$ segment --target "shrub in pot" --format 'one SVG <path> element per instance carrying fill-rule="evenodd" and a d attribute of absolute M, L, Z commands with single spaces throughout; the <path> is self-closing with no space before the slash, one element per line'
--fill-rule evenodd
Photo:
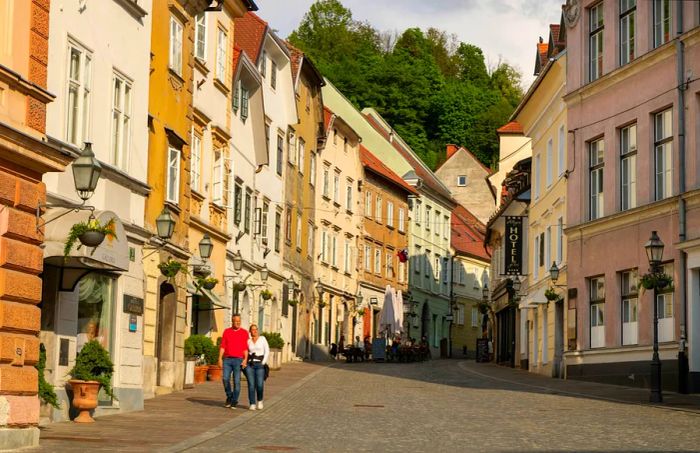
<path fill-rule="evenodd" d="M 195 384 L 205 383 L 209 367 L 206 357 L 207 351 L 214 347 L 212 340 L 208 336 L 197 334 L 196 335 L 192 335 L 185 340 L 185 353 L 188 354 L 196 358 L 195 369 Z"/>
<path fill-rule="evenodd" d="M 116 238 L 116 235 L 113 218 L 103 225 L 98 220 L 91 216 L 86 222 L 80 222 L 72 226 L 70 230 L 64 246 L 64 257 L 68 257 L 74 246 L 76 241 L 80 241 L 82 245 L 89 247 L 96 247 L 100 245 L 106 237 Z"/>
<path fill-rule="evenodd" d="M 260 293 L 263 300 L 269 300 L 271 299 L 273 295 L 271 291 L 266 289 L 263 289 Z"/>
<path fill-rule="evenodd" d="M 212 344 L 206 346 L 205 359 L 208 365 L 208 379 L 211 381 L 221 381 L 222 377 L 222 368 L 218 364 L 219 352 L 220 338 L 218 338 L 216 346 L 209 338 L 209 342 Z"/>
<path fill-rule="evenodd" d="M 267 339 L 268 344 L 270 348 L 270 357 L 268 361 L 270 369 L 277 370 L 281 368 L 282 356 L 282 349 L 286 343 L 279 332 L 263 332 L 260 334 Z"/>
<path fill-rule="evenodd" d="M 183 264 L 178 261 L 169 258 L 167 261 L 158 264 L 158 267 L 162 274 L 163 275 L 168 278 L 172 278 L 176 276 L 183 268 Z"/>
<path fill-rule="evenodd" d="M 78 355 L 74 366 L 68 373 L 72 378 L 69 382 L 73 390 L 72 406 L 80 412 L 74 421 L 80 423 L 89 423 L 94 421 L 89 412 L 97 407 L 97 394 L 102 387 L 107 395 L 114 398 L 111 386 L 111 382 L 114 366 L 108 353 L 97 340 L 91 340 L 84 345 Z"/>
<path fill-rule="evenodd" d="M 205 277 L 207 278 L 202 278 L 198 279 L 198 286 L 202 287 L 208 290 L 210 290 L 214 288 L 218 283 L 218 279 L 211 277 Z"/>
<path fill-rule="evenodd" d="M 46 381 L 45 377 L 46 355 L 46 348 L 42 342 L 40 345 L 40 351 L 39 360 L 35 367 L 38 372 L 38 378 L 39 384 L 38 395 L 41 401 L 57 409 L 60 408 L 57 396 L 52 385 Z"/>

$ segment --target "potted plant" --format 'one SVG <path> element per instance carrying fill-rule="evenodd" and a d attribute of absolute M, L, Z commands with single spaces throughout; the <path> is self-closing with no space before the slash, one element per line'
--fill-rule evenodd
<path fill-rule="evenodd" d="M 158 264 L 158 267 L 162 274 L 163 275 L 168 278 L 172 278 L 176 276 L 183 268 L 183 264 L 181 262 L 168 258 L 168 260 L 164 262 Z"/>
<path fill-rule="evenodd" d="M 483 314 L 487 314 L 489 310 L 489 306 L 488 302 L 484 301 L 478 301 L 476 305 L 477 310 L 483 315 Z"/>
<path fill-rule="evenodd" d="M 271 299 L 273 295 L 271 291 L 267 289 L 262 289 L 264 290 L 261 290 L 260 294 L 263 300 L 269 300 Z"/>
<path fill-rule="evenodd" d="M 365 309 L 364 308 L 360 308 L 362 309 L 357 310 L 357 313 L 358 317 L 363 317 L 365 313 Z"/>
<path fill-rule="evenodd" d="M 672 285 L 673 279 L 671 276 L 662 272 L 654 272 L 645 274 L 640 277 L 638 285 L 642 290 L 656 288 L 660 290 Z"/>
<path fill-rule="evenodd" d="M 208 337 L 204 335 L 196 334 L 197 335 L 192 335 L 185 340 L 185 354 L 196 358 L 195 369 L 194 384 L 200 384 L 206 382 L 209 367 L 206 356 L 207 352 L 214 347 L 212 340 Z"/>
<path fill-rule="evenodd" d="M 247 288 L 246 284 L 241 282 L 242 283 L 234 283 L 232 289 L 235 291 L 243 291 Z"/>
<path fill-rule="evenodd" d="M 270 369 L 274 370 L 278 370 L 281 368 L 282 358 L 282 350 L 285 344 L 284 340 L 279 332 L 262 332 L 261 335 L 265 337 L 268 343 L 270 350 L 270 356 L 268 361 Z"/>
<path fill-rule="evenodd" d="M 97 340 L 91 340 L 84 345 L 78 354 L 74 366 L 68 373 L 73 378 L 68 382 L 72 386 L 73 394 L 72 405 L 81 413 L 73 420 L 78 423 L 90 423 L 94 421 L 89 412 L 97 407 L 97 394 L 102 387 L 107 395 L 114 398 L 111 386 L 111 380 L 114 367 L 109 354 Z"/>
<path fill-rule="evenodd" d="M 45 344 L 41 343 L 40 348 L 39 360 L 35 366 L 38 372 L 38 379 L 39 383 L 38 396 L 42 402 L 59 410 L 60 406 L 56 394 L 52 385 L 47 382 L 45 378 L 46 354 Z"/>
<path fill-rule="evenodd" d="M 212 341 L 210 346 L 207 345 L 207 349 L 205 353 L 205 357 L 208 364 L 208 381 L 221 381 L 223 368 L 218 365 L 219 351 L 222 338 L 218 337 L 215 345 Z"/>
<path fill-rule="evenodd" d="M 116 238 L 116 234 L 114 224 L 114 217 L 103 225 L 96 219 L 92 216 L 85 222 L 80 222 L 72 226 L 67 237 L 64 248 L 64 257 L 68 257 L 78 239 L 81 244 L 90 247 L 97 247 L 102 243 L 105 237 Z"/>
<path fill-rule="evenodd" d="M 318 303 L 318 305 L 320 308 L 324 308 L 329 304 L 326 301 L 322 300 L 321 299 Z"/>
<path fill-rule="evenodd" d="M 557 301 L 561 299 L 560 295 L 552 288 L 551 287 L 546 290 L 544 294 L 545 298 L 549 301 Z"/>
<path fill-rule="evenodd" d="M 213 277 L 208 277 L 204 278 L 199 278 L 198 281 L 198 286 L 202 287 L 208 290 L 210 290 L 214 288 L 218 282 L 218 279 L 217 279 Z"/>
<path fill-rule="evenodd" d="M 288 301 L 288 305 L 292 306 L 296 306 L 297 305 L 299 301 L 296 299 L 289 299 Z"/>

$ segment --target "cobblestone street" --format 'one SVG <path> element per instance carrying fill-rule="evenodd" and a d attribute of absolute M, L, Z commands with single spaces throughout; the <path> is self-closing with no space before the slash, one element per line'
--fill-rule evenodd
<path fill-rule="evenodd" d="M 252 450 L 339 451 L 528 451 L 534 450 L 617 451 L 697 451 L 700 447 L 700 412 L 697 397 L 666 394 L 666 407 L 654 407 L 647 404 L 648 390 L 544 378 L 515 370 L 470 362 L 445 360 L 411 364 L 340 364 L 323 370 L 261 411 L 250 412 L 223 425 L 216 432 L 193 438 L 174 447 L 169 451 L 248 451 Z"/>

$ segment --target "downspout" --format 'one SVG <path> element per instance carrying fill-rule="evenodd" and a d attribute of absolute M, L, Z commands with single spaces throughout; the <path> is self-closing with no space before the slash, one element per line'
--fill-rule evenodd
<path fill-rule="evenodd" d="M 678 138 L 679 160 L 679 235 L 678 240 L 681 244 L 686 241 L 686 203 L 683 195 L 686 191 L 686 173 L 685 168 L 686 164 L 685 147 L 685 102 L 684 93 L 685 89 L 684 74 L 684 43 L 680 37 L 683 32 L 683 3 L 677 3 L 677 34 L 676 43 L 678 114 Z M 679 380 L 678 385 L 680 393 L 688 393 L 688 378 L 689 366 L 686 348 L 686 328 L 688 304 L 686 283 L 687 279 L 687 253 L 681 249 L 679 258 L 678 287 L 682 307 L 680 311 L 680 334 L 678 358 L 678 370 Z"/>

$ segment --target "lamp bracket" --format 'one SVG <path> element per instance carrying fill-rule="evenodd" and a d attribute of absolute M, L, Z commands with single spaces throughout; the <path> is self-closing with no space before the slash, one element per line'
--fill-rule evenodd
<path fill-rule="evenodd" d="M 82 203 L 64 202 L 38 204 L 36 211 L 36 232 L 38 232 L 48 224 L 72 212 L 77 212 L 83 210 L 88 210 L 94 213 L 96 207 L 85 205 L 86 199 Z M 64 208 L 66 211 L 50 220 L 42 222 L 41 215 L 43 208 Z"/>

